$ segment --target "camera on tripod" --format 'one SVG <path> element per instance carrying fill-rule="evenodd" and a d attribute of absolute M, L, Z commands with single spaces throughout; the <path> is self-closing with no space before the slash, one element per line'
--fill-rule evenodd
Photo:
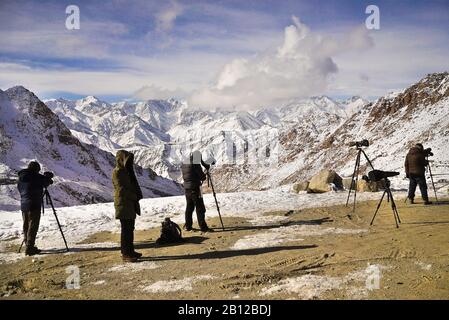
<path fill-rule="evenodd" d="M 378 170 L 373 170 L 368 173 L 368 176 L 366 175 L 363 176 L 362 179 L 368 182 L 377 182 L 383 180 L 381 179 L 386 179 L 390 177 L 396 176 L 400 174 L 399 172 L 394 172 Z"/>
<path fill-rule="evenodd" d="M 390 180 L 387 178 L 391 177 L 396 176 L 400 174 L 399 172 L 386 171 L 378 170 L 373 170 L 368 172 L 368 176 L 364 176 L 361 178 L 369 182 L 384 182 L 384 191 L 375 211 L 374 215 L 369 225 L 373 225 L 376 216 L 379 210 L 381 204 L 386 194 L 387 196 L 387 201 L 391 203 L 392 210 L 395 221 L 396 226 L 398 229 L 401 222 L 397 208 L 395 202 L 393 198 L 393 194 L 390 188 Z"/>
<path fill-rule="evenodd" d="M 424 153 L 426 157 L 433 156 L 435 155 L 432 153 L 432 149 L 430 148 L 426 148 L 425 150 L 424 148 Z"/>
<path fill-rule="evenodd" d="M 369 145 L 369 141 L 366 139 L 364 139 L 360 141 L 354 141 L 349 143 L 350 148 L 351 147 L 356 146 L 358 148 L 364 147 L 368 147 Z"/>
<path fill-rule="evenodd" d="M 48 178 L 52 179 L 54 176 L 53 172 L 47 171 L 43 173 L 44 176 Z"/>
<path fill-rule="evenodd" d="M 53 172 L 47 171 L 43 173 L 44 176 L 50 179 L 49 185 L 50 183 L 50 185 L 53 184 L 53 180 L 52 180 L 54 176 Z"/>

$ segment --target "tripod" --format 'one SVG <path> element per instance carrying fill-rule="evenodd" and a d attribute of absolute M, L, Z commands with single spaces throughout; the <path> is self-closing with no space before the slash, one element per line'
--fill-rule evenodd
<path fill-rule="evenodd" d="M 430 176 L 432 184 L 432 185 L 434 192 L 436 200 L 437 204 L 438 202 L 438 200 L 435 186 L 432 173 L 431 168 L 431 166 L 427 156 L 426 158 L 428 166 Z"/>
<path fill-rule="evenodd" d="M 56 213 L 56 211 L 53 204 L 52 199 L 49 193 L 47 188 L 44 189 L 44 194 L 42 200 L 42 212 L 44 215 L 44 196 L 45 198 L 47 206 L 49 204 L 50 204 L 58 226 L 62 236 L 63 240 L 65 244 L 66 249 L 67 253 L 69 250 L 63 231 Z M 22 243 L 20 247 L 18 252 L 20 253 L 21 249 L 23 245 L 24 241 L 22 241 Z"/>
<path fill-rule="evenodd" d="M 391 200 L 391 206 L 393 213 L 393 215 L 395 219 L 396 227 L 399 228 L 399 223 L 401 223 L 401 222 L 397 208 L 390 187 L 390 182 L 388 178 L 384 178 L 385 182 L 385 189 L 383 194 L 378 204 L 375 212 L 370 224 L 370 226 L 373 225 L 374 220 L 377 214 L 384 197 L 386 193 L 388 198 L 389 199 Z"/>
<path fill-rule="evenodd" d="M 208 181 L 208 186 L 210 186 L 212 190 L 214 199 L 215 199 L 215 203 L 217 208 L 217 211 L 219 216 L 223 231 L 225 230 L 221 215 L 219 205 L 217 200 L 216 195 L 214 188 L 214 187 L 211 176 L 208 168 L 206 171 L 206 173 Z"/>
<path fill-rule="evenodd" d="M 353 187 L 354 189 L 354 195 L 353 212 L 355 212 L 356 203 L 357 189 L 358 180 L 360 165 L 361 155 L 363 154 L 368 163 L 374 171 L 374 168 L 370 160 L 363 149 L 362 148 L 358 146 L 357 148 L 358 152 L 356 158 L 355 166 L 354 169 L 351 180 L 351 184 L 349 190 L 346 205 L 347 207 L 348 205 L 352 190 Z"/>

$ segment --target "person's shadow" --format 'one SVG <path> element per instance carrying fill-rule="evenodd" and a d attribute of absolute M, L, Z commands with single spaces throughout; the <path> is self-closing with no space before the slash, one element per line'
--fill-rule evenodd
<path fill-rule="evenodd" d="M 293 246 L 282 246 L 270 247 L 256 248 L 237 250 L 233 250 L 215 251 L 192 254 L 179 255 L 167 256 L 143 257 L 139 260 L 144 261 L 154 261 L 175 260 L 198 259 L 217 259 L 230 258 L 238 256 L 249 256 L 262 254 L 274 252 L 278 251 L 293 250 L 301 250 L 314 248 L 319 247 L 316 245 L 297 245 Z"/>

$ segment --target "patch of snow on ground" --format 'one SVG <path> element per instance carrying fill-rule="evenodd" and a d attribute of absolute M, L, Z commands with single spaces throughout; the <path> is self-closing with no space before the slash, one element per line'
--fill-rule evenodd
<path fill-rule="evenodd" d="M 149 261 L 141 261 L 143 262 L 131 263 L 119 264 L 112 267 L 108 269 L 108 271 L 117 272 L 135 272 L 139 271 L 155 269 L 159 267 L 155 262 Z"/>
<path fill-rule="evenodd" d="M 11 263 L 13 263 L 23 258 L 24 258 L 24 254 L 11 252 L 3 252 L 1 253 L 0 254 L 0 264 Z"/>
<path fill-rule="evenodd" d="M 280 294 L 285 292 L 290 293 L 296 293 L 302 299 L 313 299 L 321 296 L 324 292 L 329 291 L 335 289 L 339 289 L 343 283 L 343 279 L 335 277 L 312 275 L 304 275 L 298 277 L 285 279 L 281 281 L 277 284 L 267 288 L 263 288 L 260 294 L 262 296 L 270 295 L 275 294 Z"/>
<path fill-rule="evenodd" d="M 282 221 L 284 217 L 280 216 L 266 216 L 267 212 L 296 210 L 308 208 L 344 204 L 347 196 L 347 192 L 330 192 L 322 194 L 297 194 L 291 191 L 291 186 L 286 185 L 272 190 L 229 193 L 221 193 L 217 195 L 223 217 L 242 217 L 248 219 L 255 224 L 265 224 Z M 115 219 L 113 203 L 106 203 L 81 206 L 64 207 L 58 208 L 57 213 L 67 240 L 69 248 L 77 248 L 78 244 L 93 234 L 105 231 L 120 232 L 119 221 Z M 185 196 L 173 196 L 175 197 L 149 198 L 140 201 L 142 213 L 136 220 L 136 230 L 143 230 L 159 226 L 165 217 L 169 217 L 178 224 L 184 224 Z M 64 244 L 53 214 L 47 210 L 41 221 L 36 244 L 41 249 L 57 248 L 64 249 Z M 22 240 L 22 214 L 18 211 L 0 211 L 0 242 L 6 241 L 10 244 L 20 244 Z M 212 194 L 205 194 L 204 199 L 207 210 L 206 218 L 216 217 L 218 215 Z M 380 199 L 381 193 L 358 193 L 358 201 Z M 5 249 L 0 248 L 0 253 L 5 253 Z M 396 191 L 395 196 L 399 196 Z M 402 196 L 406 196 L 405 191 Z"/>
<path fill-rule="evenodd" d="M 106 283 L 106 281 L 104 280 L 101 280 L 94 282 L 91 284 L 97 286 L 98 285 L 102 285 Z"/>
<path fill-rule="evenodd" d="M 368 264 L 367 268 L 350 273 L 343 277 L 337 277 L 314 275 L 309 274 L 297 277 L 284 279 L 273 285 L 262 289 L 258 295 L 263 296 L 276 294 L 291 293 L 297 294 L 299 299 L 317 299 L 325 293 L 332 290 L 345 290 L 348 298 L 360 299 L 368 296 L 369 290 L 374 290 L 377 288 L 370 286 L 374 283 L 371 280 L 374 273 L 378 271 L 379 277 L 379 286 L 381 285 L 382 271 L 390 268 L 382 265 L 372 265 Z"/>
<path fill-rule="evenodd" d="M 213 279 L 216 277 L 209 275 L 198 275 L 200 276 L 189 277 L 179 280 L 166 280 L 158 281 L 150 285 L 141 287 L 140 290 L 147 292 L 153 293 L 160 292 L 168 292 L 185 291 L 189 291 L 193 290 L 193 284 L 200 281 Z"/>
<path fill-rule="evenodd" d="M 423 262 L 419 261 L 416 261 L 415 264 L 421 268 L 423 270 L 428 271 L 430 270 L 432 266 L 431 264 L 427 264 Z"/>
<path fill-rule="evenodd" d="M 346 229 L 330 227 L 325 228 L 317 225 L 296 225 L 294 226 L 289 226 L 276 228 L 267 232 L 250 235 L 238 240 L 230 249 L 237 250 L 256 248 L 271 247 L 278 245 L 285 242 L 300 241 L 305 240 L 300 237 L 319 236 L 331 234 L 357 234 L 369 231 L 365 229 Z"/>

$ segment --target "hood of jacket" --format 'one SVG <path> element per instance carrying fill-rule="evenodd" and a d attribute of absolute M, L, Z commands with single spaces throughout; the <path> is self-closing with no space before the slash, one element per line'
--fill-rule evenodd
<path fill-rule="evenodd" d="M 134 158 L 133 154 L 125 150 L 119 150 L 116 154 L 116 167 L 119 168 L 123 169 L 132 167 Z"/>
<path fill-rule="evenodd" d="M 413 147 L 409 150 L 409 154 L 412 154 L 413 155 L 422 153 L 424 151 L 421 148 L 417 147 Z"/>

